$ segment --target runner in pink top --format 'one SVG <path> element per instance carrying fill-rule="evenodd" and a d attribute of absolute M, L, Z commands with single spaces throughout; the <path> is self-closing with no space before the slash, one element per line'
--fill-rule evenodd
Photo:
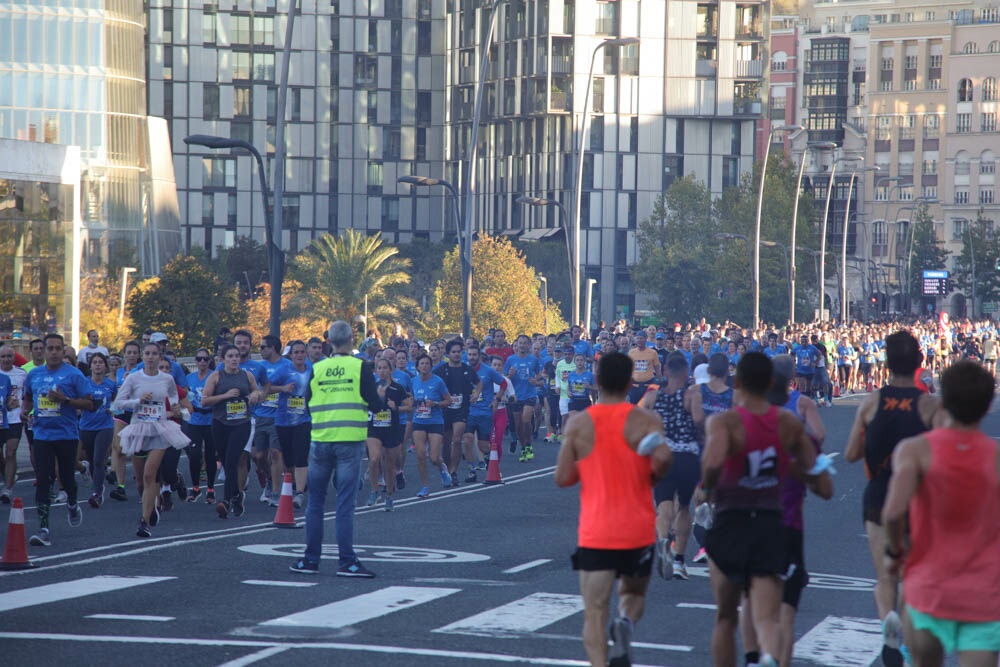
<path fill-rule="evenodd" d="M 903 631 L 916 665 L 943 665 L 944 655 L 957 651 L 960 665 L 996 666 L 1000 647 L 1000 488 L 1000 455 L 997 443 L 981 432 L 978 425 L 989 409 L 994 393 L 994 380 L 986 370 L 972 361 L 959 361 L 941 375 L 942 404 L 951 419 L 948 425 L 900 442 L 893 456 L 893 472 L 882 518 L 887 534 L 886 560 L 889 568 L 902 569 L 907 613 Z"/>

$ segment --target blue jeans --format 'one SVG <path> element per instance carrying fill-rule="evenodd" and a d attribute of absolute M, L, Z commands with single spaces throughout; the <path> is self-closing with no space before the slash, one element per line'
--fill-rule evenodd
<path fill-rule="evenodd" d="M 324 533 L 324 505 L 332 476 L 337 494 L 335 523 L 340 566 L 349 566 L 357 560 L 353 547 L 354 531 L 354 514 L 359 482 L 361 457 L 365 446 L 365 442 L 319 442 L 313 441 L 310 448 L 307 483 L 309 498 L 306 514 L 306 546 L 304 560 L 309 563 L 319 563 Z"/>

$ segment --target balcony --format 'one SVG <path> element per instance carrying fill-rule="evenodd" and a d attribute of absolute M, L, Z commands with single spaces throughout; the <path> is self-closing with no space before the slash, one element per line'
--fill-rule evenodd
<path fill-rule="evenodd" d="M 735 99 L 733 105 L 733 109 L 734 115 L 759 116 L 762 114 L 762 101 L 759 99 Z"/>
<path fill-rule="evenodd" d="M 553 55 L 551 61 L 551 71 L 555 74 L 565 74 L 572 73 L 573 67 L 572 57 L 564 55 Z"/>
<path fill-rule="evenodd" d="M 568 112 L 572 110 L 572 98 L 571 94 L 561 91 L 551 91 L 550 98 L 549 111 L 555 111 Z"/>
<path fill-rule="evenodd" d="M 696 69 L 695 74 L 699 77 L 716 77 L 718 66 L 715 60 L 700 59 L 696 61 Z"/>
<path fill-rule="evenodd" d="M 736 38 L 739 39 L 762 40 L 764 36 L 760 22 L 755 21 L 747 24 L 740 24 L 736 26 Z"/>
<path fill-rule="evenodd" d="M 734 75 L 737 78 L 760 78 L 763 74 L 763 60 L 737 60 L 735 64 Z"/>

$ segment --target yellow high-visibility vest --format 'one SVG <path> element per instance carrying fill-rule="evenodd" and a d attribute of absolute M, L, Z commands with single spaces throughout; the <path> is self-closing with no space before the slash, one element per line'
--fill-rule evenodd
<path fill-rule="evenodd" d="M 364 442 L 367 436 L 368 416 L 368 407 L 361 395 L 362 361 L 352 356 L 340 355 L 317 362 L 313 367 L 310 383 L 311 396 L 309 403 L 309 411 L 312 418 L 311 439 L 317 442 Z"/>

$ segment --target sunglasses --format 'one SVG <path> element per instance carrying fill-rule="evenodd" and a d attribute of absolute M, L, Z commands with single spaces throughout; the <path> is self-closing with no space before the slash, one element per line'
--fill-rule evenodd
<path fill-rule="evenodd" d="M 195 357 L 195 361 L 198 362 L 206 362 L 210 361 L 210 357 Z"/>

